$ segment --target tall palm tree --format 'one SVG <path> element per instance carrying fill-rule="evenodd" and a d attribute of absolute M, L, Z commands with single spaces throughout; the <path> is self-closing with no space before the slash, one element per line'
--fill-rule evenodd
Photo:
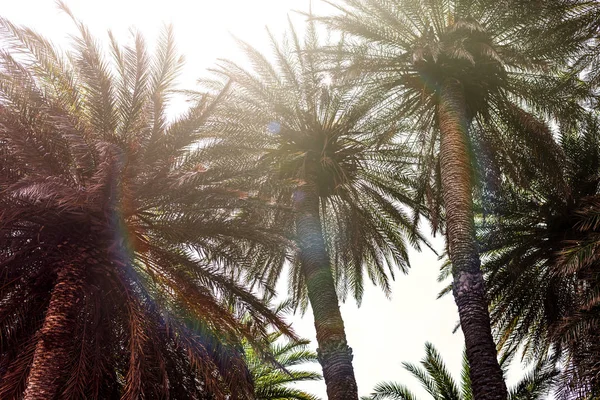
<path fill-rule="evenodd" d="M 298 340 L 282 342 L 280 333 L 272 333 L 269 337 L 271 360 L 265 359 L 251 346 L 245 347 L 245 353 L 249 369 L 254 381 L 254 392 L 256 400 L 318 400 L 318 397 L 296 388 L 289 386 L 296 383 L 321 380 L 322 376 L 317 372 L 294 369 L 300 365 L 318 362 L 317 355 L 306 347 L 311 343 L 307 340 Z"/>
<path fill-rule="evenodd" d="M 349 289 L 359 301 L 362 295 L 365 275 L 387 292 L 396 265 L 403 271 L 408 263 L 405 238 L 416 245 L 423 240 L 404 208 L 412 205 L 409 192 L 408 153 L 400 146 L 392 146 L 375 132 L 390 130 L 389 126 L 373 123 L 371 116 L 376 99 L 363 97 L 362 93 L 322 71 L 328 68 L 343 68 L 342 64 L 330 65 L 317 51 L 319 44 L 315 26 L 308 24 L 305 40 L 300 39 L 292 26 L 286 39 L 278 42 L 272 35 L 273 63 L 246 43 L 242 45 L 253 67 L 250 71 L 228 60 L 222 62 L 216 73 L 230 82 L 230 91 L 215 112 L 212 124 L 218 135 L 212 150 L 230 166 L 236 163 L 252 195 L 277 204 L 283 208 L 269 217 L 272 223 L 288 228 L 297 245 L 291 256 L 290 289 L 297 304 L 309 300 L 314 316 L 319 355 L 329 399 L 358 399 L 352 362 L 352 353 L 347 343 L 344 323 L 340 312 L 336 283 L 342 298 Z M 281 274 L 285 257 L 257 264 L 253 275 L 273 284 Z"/>
<path fill-rule="evenodd" d="M 599 308 L 597 295 L 599 288 L 597 247 L 600 243 L 598 220 L 600 208 L 600 127 L 597 115 L 589 115 L 574 127 L 564 127 L 561 134 L 561 144 L 568 161 L 559 173 L 566 178 L 567 191 L 559 190 L 548 180 L 538 179 L 526 190 L 507 184 L 483 206 L 488 214 L 479 224 L 480 240 L 486 253 L 485 269 L 492 309 L 492 322 L 501 340 L 500 344 L 509 351 L 521 347 L 530 358 L 543 358 L 551 354 L 558 359 L 564 355 L 563 364 L 567 366 L 564 372 L 565 389 L 580 390 L 596 396 L 600 393 L 600 348 L 597 342 Z"/>
<path fill-rule="evenodd" d="M 431 343 L 425 343 L 426 356 L 421 362 L 421 366 L 409 363 L 403 363 L 404 368 L 414 376 L 433 399 L 438 400 L 470 400 L 474 398 L 472 384 L 470 379 L 469 362 L 464 355 L 460 382 L 456 381 L 449 372 L 439 353 Z M 544 360 L 536 365 L 530 372 L 526 374 L 509 390 L 508 400 L 541 400 L 546 399 L 556 381 L 558 371 L 550 360 Z M 419 398 L 407 386 L 392 382 L 385 382 L 377 384 L 372 394 L 363 398 L 363 400 L 415 400 Z M 504 373 L 512 357 L 504 357 L 499 363 Z"/>
<path fill-rule="evenodd" d="M 382 118 L 412 122 L 414 129 L 407 139 L 420 151 L 421 182 L 420 197 L 430 203 L 436 225 L 439 206 L 444 205 L 446 240 L 454 278 L 453 293 L 458 309 L 472 375 L 474 394 L 477 399 L 506 399 L 507 392 L 496 357 L 496 347 L 492 337 L 485 289 L 475 237 L 472 191 L 477 178 L 473 173 L 473 165 L 488 158 L 497 178 L 501 172 L 522 178 L 523 170 L 555 166 L 561 163 L 560 153 L 547 126 L 534 116 L 536 112 L 563 116 L 579 114 L 579 106 L 569 100 L 587 94 L 573 75 L 561 74 L 561 67 L 581 50 L 582 35 L 577 30 L 577 21 L 598 5 L 573 1 L 536 2 L 471 0 L 343 0 L 338 6 L 341 14 L 322 19 L 348 36 L 356 38 L 346 49 L 351 62 L 347 74 L 369 74 L 371 91 L 379 95 L 384 91 L 387 95 Z"/>
<path fill-rule="evenodd" d="M 257 331 L 266 336 L 266 324 L 272 324 L 290 336 L 289 327 L 257 297 L 219 271 L 218 266 L 238 260 L 249 239 L 269 247 L 279 246 L 280 236 L 260 227 L 249 217 L 247 201 L 236 192 L 221 187 L 228 175 L 203 168 L 201 151 L 190 151 L 202 137 L 202 128 L 215 103 L 207 100 L 197 103 L 181 117 L 169 121 L 166 109 L 181 62 L 170 27 L 163 32 L 154 57 L 148 54 L 143 38 L 135 33 L 133 46 L 122 47 L 111 36 L 109 59 L 84 25 L 76 21 L 79 31 L 74 47 L 65 55 L 36 33 L 0 18 L 0 31 L 4 48 L 0 56 L 0 397 L 31 400 L 65 398 L 115 398 L 240 399 L 253 397 L 252 377 L 243 358 L 242 338 L 258 344 Z M 252 328 L 241 322 L 230 310 L 231 304 L 252 314 Z M 223 305 L 223 298 L 232 299 L 229 305 Z"/>

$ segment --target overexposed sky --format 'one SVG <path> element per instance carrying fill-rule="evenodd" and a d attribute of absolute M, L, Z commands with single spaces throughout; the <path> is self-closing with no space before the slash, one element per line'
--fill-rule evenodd
<path fill-rule="evenodd" d="M 421 253 L 411 252 L 412 270 L 408 276 L 398 275 L 393 288 L 393 299 L 389 300 L 375 288 L 367 287 L 361 308 L 357 308 L 352 299 L 342 307 L 348 339 L 354 353 L 354 366 L 361 396 L 368 394 L 376 383 L 385 380 L 401 381 L 426 398 L 425 393 L 401 366 L 402 361 L 418 362 L 424 354 L 424 343 L 429 340 L 438 348 L 453 374 L 459 378 L 463 344 L 462 332 L 451 333 L 458 319 L 455 305 L 451 295 L 436 301 L 436 295 L 443 286 L 436 281 L 440 262 L 430 250 Z M 110 29 L 121 43 L 128 42 L 130 26 L 139 29 L 151 44 L 164 23 L 173 23 L 179 49 L 187 59 L 181 81 L 188 88 L 192 88 L 196 78 L 207 76 L 206 69 L 213 66 L 217 58 L 241 59 L 231 33 L 265 52 L 269 51 L 265 25 L 278 37 L 285 29 L 290 10 L 308 10 L 309 0 L 94 0 L 65 0 L 73 12 L 100 40 L 107 42 L 106 30 Z M 0 0 L 0 15 L 17 24 L 27 25 L 61 46 L 69 45 L 68 34 L 76 31 L 69 18 L 57 8 L 53 0 Z M 293 327 L 301 336 L 311 339 L 316 348 L 312 316 L 309 310 L 304 317 L 293 317 Z M 306 383 L 302 387 L 325 399 L 325 384 L 321 383 Z M 328 8 L 317 0 L 313 0 L 313 11 L 318 14 L 327 12 Z M 443 240 L 439 237 L 432 241 L 437 249 L 443 249 Z M 294 21 L 301 22 L 302 18 L 293 14 Z"/>

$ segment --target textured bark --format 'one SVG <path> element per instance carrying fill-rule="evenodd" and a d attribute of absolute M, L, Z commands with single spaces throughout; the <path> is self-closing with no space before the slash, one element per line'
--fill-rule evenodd
<path fill-rule="evenodd" d="M 296 226 L 300 250 L 301 269 L 306 282 L 309 299 L 314 317 L 317 342 L 319 347 L 317 351 L 327 389 L 328 400 L 358 400 L 358 394 L 356 381 L 352 364 L 352 352 L 347 343 L 343 320 L 340 312 L 338 300 L 322 230 L 319 211 L 319 200 L 315 190 L 307 186 L 296 193 L 295 207 L 298 213 Z"/>
<path fill-rule="evenodd" d="M 66 379 L 66 368 L 69 364 L 71 350 L 73 345 L 73 330 L 76 325 L 76 313 L 79 308 L 78 304 L 81 300 L 81 295 L 83 283 L 83 271 L 80 266 L 68 265 L 59 271 L 57 281 L 51 296 L 50 302 L 40 334 L 40 338 L 35 351 L 31 370 L 28 379 L 24 400 L 50 400 L 59 398 L 61 389 Z"/>
<path fill-rule="evenodd" d="M 461 327 L 464 334 L 474 396 L 475 400 L 503 400 L 507 398 L 507 391 L 502 372 L 497 360 L 497 352 L 491 332 L 490 320 L 484 283 L 475 236 L 472 194 L 471 171 L 467 137 L 468 121 L 463 88 L 457 81 L 448 80 L 442 85 L 438 113 L 441 136 L 440 161 L 443 196 L 446 213 L 446 233 L 450 257 L 453 267 L 453 291 L 460 318 Z"/>

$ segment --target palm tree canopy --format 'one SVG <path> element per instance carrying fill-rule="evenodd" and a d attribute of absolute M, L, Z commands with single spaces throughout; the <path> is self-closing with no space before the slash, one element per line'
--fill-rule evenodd
<path fill-rule="evenodd" d="M 596 269 L 598 264 L 596 248 L 599 242 L 597 219 L 600 184 L 600 131 L 597 115 L 591 114 L 575 126 L 565 126 L 561 134 L 561 145 L 568 161 L 561 172 L 567 183 L 567 195 L 546 179 L 539 179 L 527 190 L 506 183 L 500 192 L 488 199 L 484 206 L 488 214 L 480 223 L 480 241 L 487 254 L 484 266 L 491 300 L 492 319 L 502 343 L 508 350 L 523 345 L 527 356 L 543 357 L 552 352 L 557 358 L 564 350 L 581 363 L 579 373 L 589 376 L 594 376 L 593 360 L 598 360 L 598 349 L 590 347 L 597 324 L 598 306 L 597 302 L 598 284 Z"/>
<path fill-rule="evenodd" d="M 578 81 L 576 75 L 566 73 L 565 65 L 584 51 L 590 22 L 599 5 L 592 2 L 575 1 L 516 2 L 508 0 L 501 3 L 484 0 L 431 1 L 427 0 L 345 0 L 337 7 L 341 13 L 337 16 L 320 18 L 356 41 L 347 40 L 344 50 L 350 62 L 348 70 L 371 76 L 365 82 L 373 92 L 385 92 L 387 99 L 381 118 L 401 121 L 400 131 L 419 153 L 421 171 L 420 198 L 428 201 L 434 214 L 434 230 L 437 226 L 441 194 L 434 189 L 439 185 L 438 149 L 439 131 L 437 116 L 440 90 L 444 82 L 458 82 L 464 92 L 472 166 L 486 162 L 488 167 L 487 175 L 478 177 L 494 185 L 500 180 L 501 172 L 521 181 L 537 173 L 540 168 L 548 173 L 562 158 L 548 127 L 540 120 L 540 116 L 555 115 L 572 118 L 581 114 L 581 109 L 574 100 L 590 97 L 589 89 Z"/>
<path fill-rule="evenodd" d="M 208 115 L 218 101 L 201 100 L 180 117 L 171 120 L 166 110 L 182 60 L 175 49 L 172 28 L 166 28 L 159 40 L 155 56 L 148 54 L 143 37 L 134 33 L 132 46 L 120 46 L 111 35 L 109 58 L 84 25 L 76 21 L 79 32 L 72 49 L 65 54 L 30 29 L 18 27 L 1 18 L 0 29 L 5 49 L 0 56 L 0 307 L 0 398 L 22 396 L 51 295 L 65 267 L 77 270 L 82 279 L 73 308 L 68 370 L 60 371 L 61 397 L 110 398 L 164 397 L 183 399 L 207 396 L 241 398 L 252 397 L 252 378 L 243 358 L 242 338 L 258 345 L 268 323 L 293 336 L 289 328 L 268 306 L 221 272 L 218 266 L 238 261 L 250 243 L 279 248 L 282 238 L 271 230 L 261 228 L 251 216 L 246 198 L 224 187 L 229 175 L 203 166 L 201 150 L 195 150 Z M 253 326 L 242 323 L 230 310 L 231 305 L 252 316 Z"/>
<path fill-rule="evenodd" d="M 251 191 L 261 198 L 282 205 L 290 206 L 302 193 L 304 185 L 315 185 L 320 199 L 323 230 L 339 291 L 343 299 L 349 291 L 359 302 L 362 296 L 365 275 L 389 294 L 389 277 L 393 277 L 396 264 L 403 272 L 408 265 L 406 240 L 416 246 L 425 241 L 414 225 L 407 211 L 412 205 L 411 196 L 410 153 L 403 147 L 391 143 L 383 137 L 394 128 L 382 121 L 376 122 L 371 118 L 378 102 L 373 96 L 364 96 L 362 91 L 348 86 L 346 80 L 337 78 L 342 64 L 330 60 L 317 51 L 320 45 L 315 26 L 309 24 L 303 41 L 291 25 L 287 35 L 280 42 L 271 36 L 273 50 L 272 61 L 247 44 L 240 42 L 253 67 L 250 71 L 230 61 L 223 61 L 215 72 L 230 83 L 230 92 L 218 106 L 212 120 L 219 144 L 212 149 L 223 157 L 236 157 L 225 164 L 237 163 L 238 170 L 246 172 L 244 179 L 252 184 Z M 283 262 L 266 262 L 257 267 L 257 274 L 268 282 L 274 282 L 281 274 Z M 296 260 L 290 276 L 291 288 L 296 299 L 306 299 L 305 286 Z M 293 213 L 283 210 L 272 217 L 277 224 L 290 228 L 290 237 L 294 234 Z M 205 84 L 222 85 L 218 81 Z"/>
<path fill-rule="evenodd" d="M 463 364 L 460 381 L 456 381 L 449 372 L 441 356 L 435 347 L 430 343 L 425 343 L 426 356 L 419 365 L 408 363 L 403 363 L 404 368 L 411 373 L 434 400 L 473 400 L 473 395 L 469 372 L 469 365 L 465 355 L 463 359 Z M 546 398 L 555 382 L 558 371 L 548 359 L 539 363 L 528 373 L 523 376 L 509 391 L 509 400 L 541 400 Z M 418 398 L 407 386 L 392 382 L 384 382 L 377 385 L 370 396 L 363 397 L 363 400 L 417 400 Z M 512 354 L 499 361 L 505 373 L 512 358 Z"/>

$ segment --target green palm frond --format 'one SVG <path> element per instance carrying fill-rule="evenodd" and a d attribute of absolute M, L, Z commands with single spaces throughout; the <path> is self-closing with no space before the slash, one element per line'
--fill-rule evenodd
<path fill-rule="evenodd" d="M 430 376 L 434 379 L 437 388 L 437 392 L 441 395 L 443 399 L 448 400 L 459 399 L 460 397 L 459 391 L 456 383 L 450 374 L 440 355 L 431 343 L 426 343 L 426 356 L 422 363 L 423 366 Z"/>
<path fill-rule="evenodd" d="M 553 360 L 548 359 L 540 362 L 515 385 L 509 392 L 509 399 L 512 400 L 538 399 L 545 398 L 552 390 L 556 385 L 559 372 L 554 365 Z"/>
<path fill-rule="evenodd" d="M 376 385 L 371 395 L 363 397 L 363 399 L 380 400 L 390 399 L 391 400 L 416 400 L 417 398 L 407 387 L 391 382 L 384 382 Z"/>
<path fill-rule="evenodd" d="M 468 362 L 465 354 L 463 358 L 463 364 L 460 384 L 452 377 L 439 353 L 431 343 L 425 343 L 426 354 L 420 365 L 404 363 L 404 368 L 410 372 L 419 382 L 433 400 L 469 400 L 473 398 Z M 536 364 L 532 370 L 521 378 L 509 392 L 509 400 L 533 399 L 544 400 L 552 390 L 557 382 L 559 371 L 556 367 L 554 360 L 546 359 Z M 389 382 L 384 382 L 376 385 L 371 395 L 362 398 L 365 400 L 417 400 L 419 397 L 412 393 L 407 386 L 399 383 Z M 500 361 L 506 374 L 506 367 L 512 357 L 504 358 Z"/>
<path fill-rule="evenodd" d="M 246 359 L 255 384 L 254 392 L 256 400 L 318 400 L 318 397 L 290 386 L 298 382 L 322 380 L 322 376 L 316 372 L 299 370 L 296 368 L 303 364 L 318 362 L 316 353 L 307 349 L 310 342 L 306 340 L 301 340 L 281 342 L 281 334 L 276 333 L 269 335 L 268 340 L 270 347 L 269 353 L 273 358 L 272 360 L 264 359 L 250 346 L 245 347 Z"/>

